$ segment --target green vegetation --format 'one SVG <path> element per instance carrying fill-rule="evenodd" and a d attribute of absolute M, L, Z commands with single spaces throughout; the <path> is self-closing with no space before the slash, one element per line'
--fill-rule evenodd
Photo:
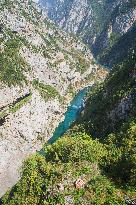
<path fill-rule="evenodd" d="M 24 60 L 21 56 L 19 52 L 19 50 L 22 44 L 19 37 L 13 35 L 10 30 L 6 30 L 7 34 L 10 35 L 9 39 L 5 43 L 4 47 L 4 51 L 0 56 L 0 68 L 1 66 L 0 73 L 0 80 L 9 85 L 9 86 L 18 84 L 21 85 L 23 81 L 24 82 L 27 83 L 26 78 L 23 73 L 23 71 L 27 71 L 28 67 L 27 63 Z"/>
<path fill-rule="evenodd" d="M 8 114 L 8 110 L 3 110 L 5 111 L 1 111 L 0 114 L 0 120 L 5 118 Z"/>
<path fill-rule="evenodd" d="M 115 67 L 109 75 L 104 83 L 94 88 L 89 94 L 88 102 L 85 110 L 78 122 L 60 139 L 55 143 L 51 145 L 46 144 L 43 150 L 30 158 L 24 163 L 21 180 L 1 199 L 1 204 L 4 205 L 28 205 L 47 205 L 66 204 L 71 202 L 72 205 L 85 205 L 89 204 L 96 205 L 125 205 L 125 196 L 131 199 L 136 197 L 135 189 L 136 179 L 136 151 L 135 149 L 136 143 L 135 139 L 136 135 L 135 102 L 135 97 L 132 103 L 131 111 L 127 113 L 127 120 L 118 118 L 113 122 L 110 121 L 107 114 L 119 104 L 121 100 L 126 98 L 129 94 L 131 96 L 135 90 L 135 79 L 134 75 L 135 57 L 130 57 L 121 64 Z M 52 89 L 41 83 L 37 79 L 33 83 L 36 88 L 40 90 L 48 96 L 48 92 L 51 92 L 55 94 Z M 81 178 L 85 184 L 83 188 L 77 189 L 75 186 L 75 182 Z"/>
<path fill-rule="evenodd" d="M 21 36 L 22 37 L 18 36 L 19 39 L 22 44 L 28 48 L 33 52 L 35 53 L 39 53 L 40 52 L 40 48 L 37 46 L 36 46 L 33 44 L 29 42 L 28 41 L 26 38 Z"/>
<path fill-rule="evenodd" d="M 76 68 L 76 71 L 80 72 L 82 74 L 90 67 L 91 61 L 90 61 L 84 57 L 84 54 L 80 52 L 76 51 L 72 48 L 70 53 L 73 57 L 73 59 L 74 57 L 76 62 L 75 63 L 71 62 L 72 66 Z"/>
<path fill-rule="evenodd" d="M 23 99 L 18 102 L 14 104 L 16 105 L 10 106 L 9 111 L 10 112 L 14 113 L 18 110 L 24 105 L 31 100 L 32 96 L 32 93 L 30 93 L 30 94 L 23 98 L 21 98 Z"/>
<path fill-rule="evenodd" d="M 67 135 L 62 138 L 52 145 L 45 146 L 44 150 L 45 152 L 45 157 L 38 154 L 35 155 L 26 161 L 23 168 L 22 177 L 18 184 L 13 187 L 11 191 L 6 194 L 2 199 L 2 204 L 5 205 L 25 205 L 41 205 L 50 204 L 48 205 L 65 204 L 72 200 L 72 204 L 78 205 L 93 204 L 109 204 L 124 205 L 124 193 L 114 184 L 110 178 L 103 174 L 101 166 L 102 166 L 104 157 L 107 156 L 106 146 L 101 144 L 96 140 L 92 140 L 89 136 L 83 133 L 78 133 L 70 135 L 72 136 Z M 81 189 L 76 189 L 74 184 L 76 180 L 80 178 L 81 176 L 85 183 L 85 187 Z"/>
<path fill-rule="evenodd" d="M 62 99 L 62 98 L 57 90 L 53 87 L 49 85 L 46 85 L 40 82 L 38 82 L 40 81 L 36 79 L 34 80 L 33 81 L 33 86 L 39 91 L 41 96 L 42 96 L 45 101 L 48 101 L 50 99 L 58 98 L 61 103 Z"/>
<path fill-rule="evenodd" d="M 26 10 L 22 9 L 21 5 L 19 4 L 20 9 L 21 13 L 21 15 L 25 17 L 27 21 L 28 21 L 34 24 L 35 26 L 39 26 L 39 21 L 38 21 L 41 17 L 41 12 L 38 12 L 38 11 L 33 4 L 33 1 L 31 0 L 29 0 L 28 4 L 29 8 L 29 9 L 26 13 Z"/>
<path fill-rule="evenodd" d="M 133 55 L 120 64 L 115 66 L 105 81 L 105 82 L 93 88 L 88 95 L 87 104 L 79 119 L 64 136 L 52 145 L 46 144 L 42 150 L 29 158 L 24 163 L 20 181 L 0 199 L 0 205 L 62 205 L 66 204 L 77 205 L 125 205 L 125 196 L 132 199 L 136 197 L 135 189 L 136 179 L 136 139 L 136 99 L 135 95 L 136 91 L 136 77 L 135 79 L 136 57 L 134 52 Z M 34 52 L 41 52 L 45 58 L 51 59 L 58 51 L 62 51 L 65 59 L 70 66 L 76 68 L 77 71 L 83 73 L 89 68 L 90 64 L 94 65 L 96 62 L 85 59 L 84 54 L 69 46 L 74 40 L 65 43 L 66 37 L 64 36 L 60 41 L 55 29 L 54 34 L 57 36 L 54 37 L 48 33 L 44 34 L 37 33 L 41 36 L 45 43 L 41 48 L 31 45 L 27 40 L 8 30 L 4 30 L 5 40 L 4 50 L 0 58 L 1 67 L 0 74 L 0 80 L 6 83 L 10 86 L 20 85 L 27 82 L 26 78 L 23 72 L 28 71 L 29 67 L 21 56 L 19 52 L 22 45 L 26 46 Z M 38 90 L 40 94 L 45 101 L 57 98 L 61 103 L 63 99 L 59 93 L 54 87 L 45 84 L 36 79 L 32 83 L 33 87 Z M 98 1 L 93 0 L 92 8 L 99 15 L 93 16 L 96 18 L 95 31 L 101 32 L 107 18 L 111 14 L 102 13 L 105 1 L 98 7 Z M 22 98 L 7 108 L 0 112 L 0 120 L 2 125 L 4 117 L 11 113 L 15 112 L 31 99 L 32 93 Z M 39 18 L 41 14 L 36 11 L 32 4 L 32 11 L 31 16 L 23 10 L 19 12 L 31 23 L 38 25 L 40 24 L 34 21 Z M 114 32 L 110 39 L 110 46 L 114 45 L 119 38 Z M 82 179 L 84 183 L 83 187 L 78 190 L 74 183 L 79 179 Z M 74 90 L 71 85 L 67 88 L 70 93 L 74 94 Z M 52 28 L 54 25 L 45 20 L 46 26 Z M 92 74 L 86 77 L 86 81 L 91 78 L 96 79 Z M 54 65 L 55 69 L 61 61 L 59 58 Z M 43 140 L 44 136 L 38 135 L 37 140 Z M 105 21 L 101 22 L 101 17 L 106 16 Z M 48 60 L 48 65 L 52 67 L 52 62 Z M 103 56 L 109 50 L 104 51 Z M 63 44 L 62 48 L 58 45 Z"/>
<path fill-rule="evenodd" d="M 135 57 L 131 57 L 127 59 L 124 62 L 119 65 L 115 66 L 115 67 L 107 78 L 104 83 L 98 86 L 91 90 L 88 100 L 86 108 L 84 114 L 81 119 L 81 123 L 84 124 L 85 128 L 92 136 L 97 137 L 104 137 L 111 132 L 119 130 L 125 120 L 120 117 L 116 113 L 116 118 L 112 119 L 108 117 L 112 110 L 114 111 L 114 109 L 119 106 L 117 105 L 122 102 L 120 101 L 123 99 L 127 101 L 127 100 L 130 96 L 132 100 L 132 105 L 131 109 L 126 112 L 129 114 L 129 117 L 134 117 L 135 115 L 135 97 L 133 97 L 135 92 L 135 77 L 133 77 L 135 70 Z"/>
<path fill-rule="evenodd" d="M 5 8 L 11 9 L 11 6 L 13 6 L 12 2 L 10 1 L 12 0 L 2 0 L 0 3 L 0 9 L 3 10 Z"/>
<path fill-rule="evenodd" d="M 91 63 L 83 58 L 80 58 L 80 56 L 76 65 L 76 70 L 80 72 L 82 74 L 89 68 L 90 64 Z"/>
<path fill-rule="evenodd" d="M 136 179 L 136 152 L 135 148 L 136 144 L 136 121 L 135 117 L 136 113 L 135 106 L 135 57 L 134 54 L 112 70 L 105 82 L 98 86 L 95 86 L 88 95 L 88 101 L 85 109 L 80 118 L 64 136 L 52 145 L 46 144 L 41 152 L 34 155 L 25 161 L 23 168 L 21 180 L 9 191 L 6 194 L 1 200 L 1 205 L 54 205 L 58 204 L 87 205 L 125 205 L 125 197 L 132 199 L 136 197 L 135 189 Z M 38 89 L 45 99 L 57 97 L 58 93 L 51 87 L 45 85 L 37 80 L 33 80 L 33 85 Z M 123 99 L 124 100 L 129 98 L 133 101 L 127 101 L 128 105 L 131 102 L 131 106 L 127 111 L 127 117 L 125 112 L 124 114 L 124 118 L 120 118 L 119 114 L 115 119 L 108 114 L 117 107 Z M 75 183 L 78 179 L 82 179 L 84 183 L 84 187 L 77 189 Z"/>
<path fill-rule="evenodd" d="M 130 187 L 134 189 L 135 189 L 136 181 L 136 152 L 135 148 L 136 144 L 135 137 L 136 139 L 136 120 L 134 119 L 133 119 L 123 125 L 119 132 L 109 134 L 106 139 L 105 142 L 107 144 L 108 150 L 108 156 L 106 156 L 105 161 L 105 170 L 108 174 L 109 176 L 113 178 L 118 185 L 126 187 Z"/>
<path fill-rule="evenodd" d="M 32 96 L 32 93 L 30 93 L 26 96 L 22 97 L 19 101 L 14 103 L 9 106 L 6 107 L 8 108 L 6 108 L 2 111 L 0 111 L 0 120 L 5 118 L 8 114 L 13 113 L 14 113 L 18 110 L 24 105 L 28 102 L 29 102 Z"/>
<path fill-rule="evenodd" d="M 124 4 L 123 5 L 120 12 L 124 14 L 125 13 L 126 13 L 130 10 L 136 8 L 136 0 L 130 0 Z"/>
<path fill-rule="evenodd" d="M 112 47 L 116 42 L 117 44 L 118 39 L 119 41 L 120 35 L 118 33 L 112 32 L 110 36 L 110 40 L 109 38 L 110 43 L 110 47 Z"/>

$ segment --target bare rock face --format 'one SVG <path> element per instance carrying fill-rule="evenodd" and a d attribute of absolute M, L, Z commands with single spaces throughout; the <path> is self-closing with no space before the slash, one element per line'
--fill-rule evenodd
<path fill-rule="evenodd" d="M 106 71 L 95 63 L 92 55 L 85 45 L 64 32 L 55 27 L 53 23 L 46 18 L 46 14 L 41 11 L 32 1 L 11 1 L 4 1 L 0 2 L 1 12 L 0 16 L 2 23 L 0 31 L 2 35 L 0 37 L 2 54 L 0 58 L 2 68 L 0 75 L 0 151 L 1 155 L 0 160 L 0 196 L 2 196 L 7 190 L 9 188 L 15 184 L 19 178 L 22 164 L 26 157 L 41 149 L 44 143 L 51 137 L 53 132 L 60 122 L 63 120 L 66 109 L 72 98 L 72 95 L 85 86 L 102 81 L 108 72 Z"/>
<path fill-rule="evenodd" d="M 108 114 L 108 118 L 111 122 L 111 124 L 113 128 L 113 130 L 117 122 L 121 120 L 125 120 L 129 119 L 129 116 L 133 109 L 134 109 L 136 100 L 136 93 L 134 92 L 132 92 L 128 94 L 129 95 L 121 99 L 119 103 L 116 105 L 114 107 Z"/>
<path fill-rule="evenodd" d="M 19 110 L 14 113 L 7 116 L 4 124 L 0 128 L 1 137 L 0 142 L 0 149 L 1 153 L 0 164 L 0 172 L 1 192 L 2 195 L 6 191 L 8 187 L 12 186 L 18 179 L 19 175 L 18 174 L 19 168 L 22 164 L 22 162 L 28 155 L 33 153 L 40 149 L 45 141 L 50 138 L 53 131 L 58 124 L 62 114 L 64 112 L 57 100 L 53 100 L 46 102 L 42 99 L 38 92 L 34 90 L 31 98 L 29 102 L 23 105 Z M 61 114 L 57 115 L 54 113 L 59 110 Z"/>

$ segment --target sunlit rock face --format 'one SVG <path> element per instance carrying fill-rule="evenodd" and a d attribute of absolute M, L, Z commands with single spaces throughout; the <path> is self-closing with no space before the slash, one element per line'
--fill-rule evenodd
<path fill-rule="evenodd" d="M 62 28 L 68 32 L 73 33 L 81 37 L 86 44 L 88 44 L 98 61 L 110 67 L 114 64 L 122 60 L 118 51 L 117 52 L 116 56 L 111 55 L 113 46 L 118 43 L 123 36 L 133 28 L 136 20 L 136 5 L 135 1 L 121 0 L 102 0 L 98 1 L 96 0 L 92 1 L 86 0 L 70 0 L 72 1 L 64 0 L 63 1 L 57 0 L 48 1 L 43 0 L 39 0 L 39 5 L 45 10 L 49 17 L 51 19 L 58 25 Z M 127 49 L 132 49 L 132 44 L 130 47 L 125 49 L 124 55 L 127 56 Z M 133 37 L 132 41 L 134 42 L 135 38 Z M 112 57 L 115 60 L 111 60 Z"/>

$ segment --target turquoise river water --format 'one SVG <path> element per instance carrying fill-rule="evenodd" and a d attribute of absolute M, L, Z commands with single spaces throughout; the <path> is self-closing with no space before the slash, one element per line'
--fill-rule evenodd
<path fill-rule="evenodd" d="M 70 105 L 67 110 L 65 114 L 65 118 L 63 122 L 61 122 L 54 132 L 53 136 L 49 139 L 48 143 L 51 144 L 53 143 L 59 138 L 69 129 L 72 124 L 77 118 L 83 109 L 85 104 L 85 98 L 88 91 L 90 87 L 90 86 L 88 87 L 83 88 L 85 89 L 80 90 L 71 102 Z"/>

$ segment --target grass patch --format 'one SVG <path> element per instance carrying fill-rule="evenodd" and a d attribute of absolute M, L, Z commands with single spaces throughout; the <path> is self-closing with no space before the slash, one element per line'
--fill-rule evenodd
<path fill-rule="evenodd" d="M 14 86 L 18 84 L 21 85 L 22 85 L 23 82 L 27 83 L 26 77 L 24 76 L 23 71 L 27 71 L 28 69 L 28 65 L 24 59 L 21 56 L 19 52 L 20 48 L 22 45 L 22 43 L 19 37 L 15 36 L 14 37 L 8 29 L 7 33 L 10 34 L 11 34 L 8 41 L 5 43 L 4 47 L 4 51 L 0 56 L 0 80 L 5 83 L 9 85 L 8 86 L 14 85 Z"/>
<path fill-rule="evenodd" d="M 37 89 L 44 100 L 47 101 L 50 99 L 53 99 L 58 98 L 59 101 L 62 102 L 62 98 L 57 90 L 53 87 L 49 85 L 46 85 L 40 82 L 38 81 L 40 80 L 35 79 L 37 80 L 33 80 L 33 86 Z"/>
<path fill-rule="evenodd" d="M 32 93 L 31 93 L 26 97 L 24 97 L 21 101 L 17 102 L 13 107 L 12 105 L 9 109 L 9 112 L 14 113 L 18 110 L 28 102 L 30 101 L 32 97 Z"/>

